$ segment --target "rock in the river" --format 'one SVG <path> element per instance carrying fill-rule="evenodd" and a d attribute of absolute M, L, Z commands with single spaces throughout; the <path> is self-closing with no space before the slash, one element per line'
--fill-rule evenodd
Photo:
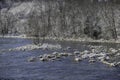
<path fill-rule="evenodd" d="M 116 67 L 116 62 L 111 63 L 107 61 L 103 60 L 100 61 L 105 64 L 110 66 L 111 67 Z"/>
<path fill-rule="evenodd" d="M 89 58 L 94 58 L 98 56 L 98 54 L 92 53 L 88 54 L 87 54 Z"/>
<path fill-rule="evenodd" d="M 112 67 L 115 67 L 116 65 L 116 63 L 109 63 L 108 65 Z"/>
<path fill-rule="evenodd" d="M 86 50 L 82 52 L 84 53 L 82 54 L 89 54 L 91 52 L 87 50 Z"/>
<path fill-rule="evenodd" d="M 68 53 L 60 53 L 61 56 L 68 56 Z"/>
<path fill-rule="evenodd" d="M 90 63 L 94 63 L 95 61 L 92 57 L 89 61 Z"/>
<path fill-rule="evenodd" d="M 42 58 L 42 55 L 39 55 L 38 58 Z"/>
<path fill-rule="evenodd" d="M 68 53 L 68 56 L 73 56 L 73 54 L 72 53 Z"/>
<path fill-rule="evenodd" d="M 83 58 L 84 59 L 89 58 L 88 54 L 84 54 L 80 56 Z"/>
<path fill-rule="evenodd" d="M 9 49 L 8 51 L 13 51 L 13 49 Z"/>
<path fill-rule="evenodd" d="M 32 62 L 36 61 L 36 58 L 34 57 L 30 57 L 28 60 L 28 62 Z"/>
<path fill-rule="evenodd" d="M 104 59 L 104 60 L 109 61 L 110 59 L 109 55 L 108 57 L 107 55 Z"/>
<path fill-rule="evenodd" d="M 48 61 L 48 59 L 44 58 L 40 58 L 40 61 Z"/>
<path fill-rule="evenodd" d="M 114 53 L 118 52 L 119 51 L 113 48 L 111 48 L 110 47 L 109 52 Z"/>
<path fill-rule="evenodd" d="M 119 66 L 120 66 L 120 62 L 117 62 L 116 65 Z"/>
<path fill-rule="evenodd" d="M 65 48 L 68 50 L 72 48 L 70 47 Z"/>
<path fill-rule="evenodd" d="M 101 61 L 105 59 L 101 56 L 97 58 L 97 59 Z"/>
<path fill-rule="evenodd" d="M 55 57 L 55 55 L 49 54 L 45 57 L 47 58 L 51 58 Z"/>
<path fill-rule="evenodd" d="M 61 58 L 61 55 L 57 54 L 59 55 L 54 56 L 57 58 Z"/>
<path fill-rule="evenodd" d="M 56 52 L 51 53 L 54 55 L 58 55 L 60 53 Z"/>
<path fill-rule="evenodd" d="M 53 61 L 57 59 L 56 57 L 52 58 L 51 57 L 50 61 Z"/>
<path fill-rule="evenodd" d="M 75 56 L 74 61 L 78 62 L 82 60 L 82 58 L 80 57 L 76 57 Z"/>
<path fill-rule="evenodd" d="M 91 50 L 93 54 L 94 53 L 97 51 L 94 49 Z"/>
<path fill-rule="evenodd" d="M 120 53 L 117 53 L 116 56 L 120 56 Z"/>
<path fill-rule="evenodd" d="M 80 51 L 74 51 L 75 56 L 76 55 L 80 54 Z"/>

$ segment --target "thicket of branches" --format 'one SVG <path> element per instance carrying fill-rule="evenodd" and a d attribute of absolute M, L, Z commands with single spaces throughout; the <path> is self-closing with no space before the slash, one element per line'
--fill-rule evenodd
<path fill-rule="evenodd" d="M 39 1 L 35 1 L 36 7 L 35 7 L 30 15 L 28 22 L 30 27 L 31 32 L 31 35 L 41 37 L 47 36 L 60 37 L 75 37 L 73 38 L 84 37 L 87 35 L 87 36 L 95 39 L 104 38 L 108 39 L 112 38 L 117 39 L 117 34 L 115 22 L 115 3 L 111 1 L 105 2 L 96 2 L 97 0 L 94 2 L 93 2 L 86 0 L 49 0 L 37 0 Z M 101 23 L 103 24 L 105 25 L 101 25 Z M 106 34 L 108 35 L 105 35 Z"/>
<path fill-rule="evenodd" d="M 16 27 L 15 26 L 17 20 L 14 15 L 6 10 L 4 11 L 0 11 L 0 35 L 5 36 L 3 35 L 16 33 L 15 30 L 12 30 Z"/>

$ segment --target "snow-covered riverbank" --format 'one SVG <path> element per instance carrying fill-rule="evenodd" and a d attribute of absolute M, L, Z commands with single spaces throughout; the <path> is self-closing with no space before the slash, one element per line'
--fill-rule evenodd
<path fill-rule="evenodd" d="M 120 38 L 119 36 L 117 40 L 111 39 L 110 40 L 100 39 L 97 40 L 86 37 L 87 38 L 71 38 L 57 37 L 45 37 L 43 38 L 47 40 L 51 40 L 64 41 L 69 41 L 82 42 L 92 42 L 105 43 L 120 43 Z M 4 36 L 4 37 L 0 35 L 0 38 L 19 38 L 32 39 L 37 39 L 34 37 L 28 37 L 25 35 L 14 36 L 8 35 Z M 39 39 L 43 39 L 41 36 Z"/>

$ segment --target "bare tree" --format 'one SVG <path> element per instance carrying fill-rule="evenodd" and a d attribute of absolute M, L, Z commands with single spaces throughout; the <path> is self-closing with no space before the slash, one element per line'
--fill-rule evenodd
<path fill-rule="evenodd" d="M 42 37 L 41 43 L 44 43 L 45 37 L 46 36 L 48 35 L 50 30 L 52 29 L 51 24 L 51 3 L 46 1 L 47 0 L 39 0 L 41 1 L 38 0 L 36 4 L 37 4 L 35 8 L 34 7 L 33 11 L 30 16 L 28 20 L 28 24 L 31 30 L 30 32 L 32 32 L 32 36 L 36 37 L 36 39 L 35 44 L 39 44 L 40 42 L 40 37 Z"/>
<path fill-rule="evenodd" d="M 85 32 L 89 38 L 90 37 L 94 39 L 99 39 L 102 33 L 102 28 L 99 24 L 102 18 L 103 18 L 104 18 L 104 22 L 110 27 L 108 27 L 105 25 L 112 34 L 112 38 L 117 39 L 117 35 L 115 21 L 116 23 L 115 19 L 114 4 L 105 2 L 106 3 L 102 3 L 102 7 L 102 9 L 100 5 L 101 5 L 98 0 L 61 0 L 37 0 L 37 1 L 35 0 L 36 7 L 34 7 L 33 11 L 30 16 L 28 20 L 29 25 L 30 29 L 30 32 L 32 32 L 33 36 L 37 38 L 38 39 L 38 43 L 37 44 L 40 42 L 39 39 L 41 36 L 43 39 L 43 43 L 46 36 L 50 36 L 53 35 L 57 37 L 71 37 L 75 36 L 80 37 L 80 35 L 84 35 Z M 101 18 L 101 16 L 103 13 L 103 15 Z M 102 12 L 102 14 L 101 13 L 99 12 Z"/>
<path fill-rule="evenodd" d="M 0 25 L 1 31 L 0 31 L 3 36 L 6 34 L 9 34 L 13 32 L 13 28 L 15 27 L 15 24 L 17 20 L 12 13 L 11 13 L 7 11 L 3 11 L 5 12 L 1 12 L 0 15 Z"/>
<path fill-rule="evenodd" d="M 108 36 L 111 36 L 107 38 L 110 38 L 111 37 L 116 40 L 117 38 L 116 24 L 115 26 L 116 23 L 115 18 L 115 10 L 116 10 L 114 1 L 110 1 L 110 2 L 103 3 L 102 6 L 103 6 L 101 12 L 102 10 L 102 15 L 103 19 L 107 26 L 106 32 L 108 32 Z"/>
<path fill-rule="evenodd" d="M 87 36 L 93 38 L 93 39 L 97 39 L 100 38 L 101 31 L 101 27 L 99 25 L 100 18 L 99 13 L 100 9 L 99 11 L 99 3 L 95 1 L 96 2 L 85 2 L 83 6 L 82 7 L 82 12 L 84 15 L 85 20 L 84 25 L 85 25 L 84 32 Z"/>

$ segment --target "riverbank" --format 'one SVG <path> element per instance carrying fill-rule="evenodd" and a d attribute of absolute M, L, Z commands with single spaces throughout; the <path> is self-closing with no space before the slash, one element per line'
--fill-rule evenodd
<path fill-rule="evenodd" d="M 117 40 L 112 39 L 108 40 L 103 39 L 95 40 L 87 37 L 83 38 L 71 38 L 57 37 L 44 37 L 45 40 L 51 40 L 64 41 L 69 41 L 82 42 L 89 42 L 93 43 L 91 42 L 100 43 L 118 43 L 119 45 L 120 41 L 120 35 Z M 17 38 L 30 39 L 37 39 L 34 37 L 29 37 L 25 35 L 13 36 L 11 36 L 7 35 L 9 36 L 4 36 L 4 37 L 0 35 L 0 38 Z M 43 39 L 41 36 L 39 39 Z"/>

